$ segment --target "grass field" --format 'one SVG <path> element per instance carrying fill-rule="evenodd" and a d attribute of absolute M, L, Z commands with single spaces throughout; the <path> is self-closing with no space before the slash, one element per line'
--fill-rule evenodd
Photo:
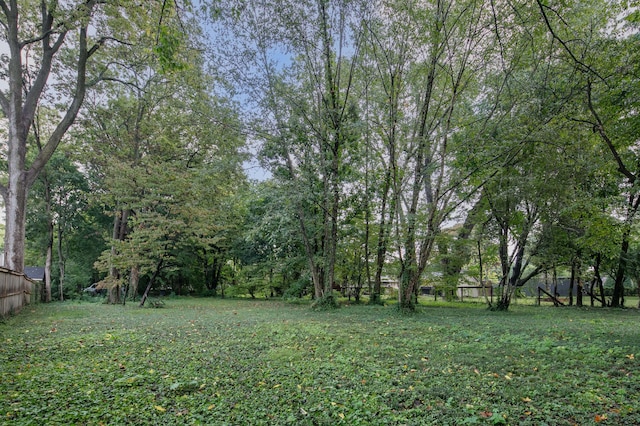
<path fill-rule="evenodd" d="M 275 425 L 455 425 L 474 424 L 543 425 L 640 425 L 640 311 L 628 310 L 557 308 L 516 305 L 510 313 L 489 312 L 480 304 L 433 305 L 420 308 L 416 315 L 401 315 L 392 307 L 350 306 L 328 312 L 313 312 L 309 306 L 272 301 L 179 298 L 166 300 L 166 308 L 156 309 L 73 302 L 34 306 L 0 324 L 0 424 L 138 424 Z"/>

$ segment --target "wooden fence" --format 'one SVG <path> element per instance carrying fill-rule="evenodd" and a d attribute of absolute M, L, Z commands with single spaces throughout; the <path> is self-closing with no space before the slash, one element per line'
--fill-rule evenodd
<path fill-rule="evenodd" d="M 19 312 L 25 306 L 31 303 L 35 303 L 39 301 L 40 294 L 40 284 L 31 280 L 21 273 L 19 273 L 0 267 L 0 317 L 4 317 Z"/>

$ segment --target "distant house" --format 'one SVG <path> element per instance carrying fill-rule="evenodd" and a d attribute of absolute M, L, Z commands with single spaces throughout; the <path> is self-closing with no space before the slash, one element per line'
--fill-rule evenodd
<path fill-rule="evenodd" d="M 381 277 L 381 287 L 387 289 L 391 289 L 398 290 L 399 288 L 399 283 L 397 279 L 391 278 L 386 276 L 382 276 L 384 277 Z"/>
<path fill-rule="evenodd" d="M 476 298 L 480 298 L 485 296 L 491 297 L 493 294 L 493 285 L 489 282 L 484 282 L 484 288 L 478 283 L 464 283 L 457 286 L 457 297 L 461 299 L 465 297 Z"/>
<path fill-rule="evenodd" d="M 24 268 L 24 274 L 29 278 L 34 281 L 44 281 L 45 269 L 44 267 L 40 267 L 28 266 Z"/>

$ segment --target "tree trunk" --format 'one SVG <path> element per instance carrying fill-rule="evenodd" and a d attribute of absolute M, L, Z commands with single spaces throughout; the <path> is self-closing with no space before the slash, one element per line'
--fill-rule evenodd
<path fill-rule="evenodd" d="M 390 193 L 396 194 L 397 171 L 396 144 L 398 97 L 395 81 L 395 75 L 391 75 L 390 95 L 391 103 L 390 108 L 390 130 L 387 145 L 387 151 L 389 156 L 388 165 L 385 171 L 385 175 L 383 183 L 381 203 L 380 222 L 378 233 L 378 243 L 376 255 L 376 270 L 374 288 L 371 304 L 381 304 L 382 274 L 387 255 L 389 235 L 390 235 L 397 206 L 396 198 L 389 200 Z"/>
<path fill-rule="evenodd" d="M 52 287 L 51 271 L 53 254 L 54 232 L 54 227 L 52 211 L 51 189 L 46 174 L 43 174 L 42 182 L 44 187 L 45 215 L 46 217 L 46 246 L 44 274 L 44 288 L 41 297 L 41 301 L 48 304 L 52 299 Z"/>
<path fill-rule="evenodd" d="M 148 297 L 149 292 L 150 290 L 153 286 L 162 268 L 163 263 L 164 259 L 161 258 L 158 263 L 155 270 L 148 283 L 140 302 L 139 307 L 143 307 Z"/>
<path fill-rule="evenodd" d="M 15 171 L 16 168 L 24 167 L 24 159 L 19 159 L 13 158 L 11 146 L 13 145 L 10 141 L 9 146 L 9 181 L 4 199 L 5 205 L 5 227 L 4 250 L 4 266 L 9 269 L 19 272 L 24 272 L 25 229 L 26 215 L 27 186 L 25 180 L 25 173 L 22 171 Z"/>
<path fill-rule="evenodd" d="M 48 241 L 46 252 L 45 266 L 44 277 L 44 291 L 42 295 L 42 301 L 46 303 L 51 302 L 52 298 L 51 271 L 52 265 L 53 241 L 48 239 Z M 53 229 L 51 229 L 51 238 L 52 236 Z"/>
<path fill-rule="evenodd" d="M 64 300 L 64 292 L 65 270 L 65 266 L 66 260 L 65 255 L 63 249 L 63 235 L 62 226 L 59 221 L 57 226 L 58 232 L 57 231 L 58 236 L 57 245 L 58 256 L 59 278 L 59 300 L 62 301 Z"/>
<path fill-rule="evenodd" d="M 376 255 L 376 267 L 373 290 L 370 302 L 372 304 L 381 304 L 382 275 L 387 253 L 387 226 L 385 218 L 386 212 L 386 205 L 389 189 L 389 187 L 386 182 L 387 178 L 385 178 L 385 182 L 383 190 L 381 204 L 382 202 L 380 217 L 381 221 L 378 232 L 378 241 Z"/>
<path fill-rule="evenodd" d="M 572 275 L 575 270 L 575 276 L 577 288 L 576 291 L 576 306 L 581 307 L 583 306 L 584 284 L 582 280 L 582 266 L 579 252 L 574 258 L 572 264 Z"/>
<path fill-rule="evenodd" d="M 576 306 L 581 307 L 583 306 L 583 283 L 580 274 L 578 274 L 577 283 L 577 285 Z"/>
<path fill-rule="evenodd" d="M 482 289 L 483 294 L 488 307 L 492 309 L 492 298 L 490 300 L 487 294 L 487 290 L 483 280 L 483 261 L 481 247 L 481 242 L 479 239 L 477 242 L 477 249 L 479 264 L 479 282 Z"/>
<path fill-rule="evenodd" d="M 623 238 L 619 255 L 613 292 L 611 300 L 611 307 L 624 307 L 624 284 L 626 269 L 628 249 L 629 249 L 629 237 L 630 229 L 624 231 L 622 238 Z"/>
<path fill-rule="evenodd" d="M 9 84 L 8 99 L 2 98 L 3 102 L 2 106 L 8 122 L 7 161 L 8 182 L 6 187 L 2 187 L 2 192 L 5 204 L 5 230 L 4 253 L 4 267 L 22 273 L 24 269 L 24 255 L 26 208 L 27 195 L 29 186 L 25 169 L 26 148 L 28 131 L 31 126 L 31 120 L 25 121 L 31 115 L 31 111 L 25 113 L 23 109 L 23 79 L 22 48 L 18 32 L 18 10 L 13 10 L 4 23 L 7 31 L 7 42 L 10 52 L 10 57 L 8 70 Z"/>
<path fill-rule="evenodd" d="M 508 225 L 505 221 L 501 221 L 498 216 L 494 212 L 494 216 L 499 226 L 499 255 L 502 275 L 499 286 L 503 290 L 500 295 L 500 299 L 497 303 L 496 310 L 508 310 L 510 302 L 509 288 L 508 287 L 510 267 L 508 249 L 509 249 L 508 234 L 509 230 Z"/>
<path fill-rule="evenodd" d="M 497 306 L 497 310 L 508 310 L 510 306 L 511 300 L 517 288 L 522 285 L 537 272 L 541 271 L 538 269 L 533 273 L 528 275 L 523 279 L 522 275 L 525 268 L 524 256 L 530 230 L 534 219 L 528 217 L 527 222 L 516 243 L 516 249 L 515 258 L 512 265 L 509 264 L 508 257 L 508 226 L 502 230 L 503 234 L 500 239 L 500 247 L 503 276 L 503 292 L 501 298 Z M 554 277 L 555 275 L 555 267 L 554 269 Z"/>
<path fill-rule="evenodd" d="M 573 293 L 576 277 L 576 269 L 575 260 L 572 264 L 569 289 L 569 306 L 573 306 Z"/>
<path fill-rule="evenodd" d="M 302 207 L 298 205 L 298 218 L 300 226 L 309 268 L 314 288 L 314 298 L 317 300 L 322 297 L 323 282 L 321 269 L 317 264 L 315 259 L 316 253 L 310 240 L 305 221 L 305 215 Z M 290 170 L 293 170 L 290 162 Z"/>
<path fill-rule="evenodd" d="M 604 290 L 603 281 L 600 275 L 601 254 L 596 254 L 596 261 L 594 267 L 594 284 L 597 284 L 600 293 L 601 299 L 601 306 L 606 307 L 607 305 Z M 592 299 L 592 307 L 593 305 L 593 297 Z M 592 293 L 593 295 L 593 289 Z M 592 287 L 593 288 L 593 284 Z"/>
<path fill-rule="evenodd" d="M 582 277 L 581 268 L 579 264 L 576 270 L 578 277 L 577 276 L 578 285 L 578 289 L 576 292 L 576 306 L 582 307 L 583 302 L 582 297 L 584 293 L 584 284 L 582 281 Z"/>
<path fill-rule="evenodd" d="M 411 311 L 415 310 L 414 295 L 414 289 L 419 279 L 417 271 L 417 263 L 413 260 L 405 264 L 400 277 L 398 296 L 398 306 L 400 310 L 407 311 Z"/>
<path fill-rule="evenodd" d="M 333 297 L 333 289 L 335 282 L 335 272 L 338 238 L 338 219 L 340 208 L 340 183 L 341 153 L 343 149 L 344 141 L 343 114 L 344 110 L 341 104 L 339 78 L 334 75 L 334 41 L 329 33 L 329 13 L 325 0 L 318 0 L 318 6 L 324 78 L 324 89 L 327 100 L 324 106 L 327 115 L 326 120 L 327 132 L 323 131 L 320 143 L 324 148 L 320 150 L 323 166 L 323 176 L 325 196 L 323 254 L 323 278 L 322 301 L 315 300 L 327 307 L 336 306 Z M 345 106 L 349 92 L 347 89 L 344 101 Z"/>
<path fill-rule="evenodd" d="M 607 303 L 603 283 L 602 277 L 598 276 L 597 281 L 601 298 L 601 306 L 603 307 L 607 307 Z"/>
<path fill-rule="evenodd" d="M 400 310 L 412 310 L 416 307 L 413 302 L 414 288 L 418 285 L 420 272 L 418 266 L 416 243 L 416 226 L 419 198 L 425 182 L 429 178 L 427 174 L 429 169 L 429 160 L 427 159 L 428 141 L 427 121 L 435 78 L 437 59 L 437 54 L 432 52 L 429 74 L 425 91 L 420 109 L 420 114 L 416 134 L 417 144 L 413 178 L 411 199 L 407 214 L 404 248 L 405 252 L 405 259 L 401 261 L 400 287 L 398 294 L 398 301 Z M 394 194 L 396 199 L 401 199 L 400 194 Z"/>
<path fill-rule="evenodd" d="M 138 294 L 139 274 L 139 270 L 137 266 L 132 267 L 132 268 L 130 272 L 129 283 L 129 287 L 128 292 L 131 300 L 135 300 Z"/>
<path fill-rule="evenodd" d="M 389 194 L 396 194 L 395 183 L 397 179 L 396 164 L 395 141 L 395 136 L 392 136 L 393 139 L 389 141 L 389 146 L 388 150 L 389 156 L 389 167 L 386 169 L 382 195 L 380 218 L 380 223 L 378 233 L 378 244 L 376 254 L 376 267 L 373 296 L 371 301 L 372 305 L 382 303 L 381 297 L 382 287 L 382 275 L 388 251 L 389 240 L 396 212 L 397 204 L 394 198 L 390 200 Z"/>
<path fill-rule="evenodd" d="M 128 218 L 132 210 L 124 209 L 116 212 L 114 216 L 114 222 L 112 236 L 113 240 L 121 241 L 125 239 L 128 233 Z M 112 304 L 119 304 L 121 301 L 121 284 L 122 286 L 121 278 L 123 278 L 120 271 L 115 267 L 111 265 L 109 272 L 113 285 L 108 292 L 108 302 Z M 111 250 L 112 254 L 116 255 L 116 249 L 114 245 L 112 245 Z"/>
<path fill-rule="evenodd" d="M 370 236 L 371 232 L 370 215 L 370 206 L 368 200 L 369 187 L 368 166 L 366 166 L 365 175 L 365 199 L 366 197 L 365 206 L 365 225 L 364 248 L 364 255 L 366 283 L 371 295 L 372 283 L 371 276 L 370 259 L 371 255 L 370 250 Z M 359 302 L 360 298 L 360 290 L 363 283 L 359 283 L 360 288 L 358 290 L 356 296 L 356 301 Z M 367 157 L 368 155 L 368 148 L 367 150 Z"/>

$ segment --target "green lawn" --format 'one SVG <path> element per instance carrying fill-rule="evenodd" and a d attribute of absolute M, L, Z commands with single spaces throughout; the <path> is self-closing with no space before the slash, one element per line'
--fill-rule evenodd
<path fill-rule="evenodd" d="M 28 307 L 23 313 L 0 324 L 0 424 L 138 424 L 277 425 L 401 425 L 524 424 L 539 425 L 640 424 L 640 311 L 634 310 L 555 308 L 517 305 L 508 313 L 488 312 L 482 305 L 462 304 L 423 307 L 414 315 L 402 316 L 392 307 L 348 306 L 332 312 L 314 312 L 307 306 L 272 301 L 187 299 L 167 299 L 165 308 L 155 309 L 72 302 Z"/>

